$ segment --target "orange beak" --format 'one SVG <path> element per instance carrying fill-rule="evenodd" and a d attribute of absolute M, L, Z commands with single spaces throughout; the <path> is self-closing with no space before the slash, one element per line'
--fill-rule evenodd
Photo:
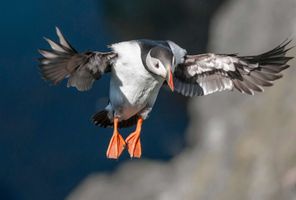
<path fill-rule="evenodd" d="M 167 81 L 168 85 L 173 93 L 174 90 L 174 88 L 173 75 L 171 69 L 169 69 L 169 74 L 166 81 Z"/>

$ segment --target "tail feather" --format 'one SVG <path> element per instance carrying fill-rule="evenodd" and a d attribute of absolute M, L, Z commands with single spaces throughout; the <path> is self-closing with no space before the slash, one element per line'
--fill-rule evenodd
<path fill-rule="evenodd" d="M 103 110 L 96 113 L 92 116 L 92 122 L 97 126 L 99 126 L 105 128 L 109 127 L 113 127 L 113 122 L 108 116 L 108 111 L 104 110 Z M 130 127 L 136 124 L 137 122 L 138 117 L 139 116 L 135 115 L 134 116 L 126 120 L 123 120 L 119 122 L 118 127 L 121 128 L 125 128 Z"/>

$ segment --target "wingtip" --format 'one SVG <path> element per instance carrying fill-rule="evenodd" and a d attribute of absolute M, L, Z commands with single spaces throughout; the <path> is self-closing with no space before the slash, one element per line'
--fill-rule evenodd
<path fill-rule="evenodd" d="M 48 43 L 50 43 L 51 40 L 48 38 L 44 36 L 43 39 Z"/>
<path fill-rule="evenodd" d="M 290 44 L 295 42 L 294 41 L 292 38 L 288 38 L 284 40 L 278 47 L 278 48 L 282 48 L 286 50 L 284 51 L 287 52 L 294 48 L 296 46 L 294 43 L 291 47 L 290 45 Z M 289 45 L 290 47 L 288 47 Z"/>
<path fill-rule="evenodd" d="M 56 32 L 57 36 L 58 34 L 59 39 L 62 37 L 64 37 L 60 29 L 58 28 L 60 27 L 55 26 Z"/>
<path fill-rule="evenodd" d="M 37 49 L 38 53 L 42 55 L 43 50 L 41 49 Z"/>
<path fill-rule="evenodd" d="M 287 38 L 283 40 L 284 41 L 280 43 L 279 47 L 284 47 L 290 44 L 293 40 L 292 38 L 288 37 Z"/>
<path fill-rule="evenodd" d="M 60 32 L 61 32 L 58 26 L 55 26 L 55 29 L 57 33 Z"/>
<path fill-rule="evenodd" d="M 59 39 L 60 44 L 67 49 L 73 51 L 74 53 L 78 53 L 77 52 L 71 45 L 64 36 L 60 29 L 56 26 L 55 29 L 56 27 L 56 33 Z"/>

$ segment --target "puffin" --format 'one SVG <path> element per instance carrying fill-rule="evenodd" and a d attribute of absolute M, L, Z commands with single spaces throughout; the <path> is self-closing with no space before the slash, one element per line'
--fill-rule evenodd
<path fill-rule="evenodd" d="M 56 31 L 59 41 L 55 42 L 49 38 L 44 38 L 48 43 L 51 49 L 38 49 L 42 56 L 39 60 L 40 73 L 44 79 L 54 85 L 59 84 L 62 80 L 67 79 L 67 87 L 74 87 L 79 91 L 86 91 L 90 89 L 96 80 L 100 79 L 105 74 L 110 74 L 109 102 L 105 108 L 92 116 L 93 124 L 103 127 L 113 127 L 113 134 L 110 140 L 106 155 L 108 159 L 118 159 L 126 148 L 131 158 L 140 158 L 142 154 L 141 141 L 140 137 L 143 121 L 147 119 L 155 103 L 159 92 L 162 87 L 167 87 L 172 91 L 188 97 L 203 96 L 222 91 L 238 91 L 245 94 L 253 95 L 258 92 L 263 92 L 265 87 L 273 86 L 274 81 L 282 77 L 281 72 L 290 66 L 286 63 L 293 58 L 285 55 L 292 47 L 288 47 L 292 40 L 286 40 L 271 50 L 256 56 L 241 56 L 237 54 L 224 54 L 208 53 L 193 55 L 188 54 L 186 50 L 170 40 L 155 40 L 143 39 L 127 41 L 111 44 L 108 52 L 93 51 L 79 52 L 69 43 L 57 26 Z M 118 129 L 135 126 L 135 130 L 124 140 Z"/>

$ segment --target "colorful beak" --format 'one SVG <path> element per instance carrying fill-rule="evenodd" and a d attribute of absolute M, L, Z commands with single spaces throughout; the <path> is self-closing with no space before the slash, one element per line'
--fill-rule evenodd
<path fill-rule="evenodd" d="M 171 91 L 174 91 L 174 87 L 173 76 L 171 69 L 169 69 L 169 73 L 166 80 L 168 84 L 169 88 L 170 86 Z"/>

